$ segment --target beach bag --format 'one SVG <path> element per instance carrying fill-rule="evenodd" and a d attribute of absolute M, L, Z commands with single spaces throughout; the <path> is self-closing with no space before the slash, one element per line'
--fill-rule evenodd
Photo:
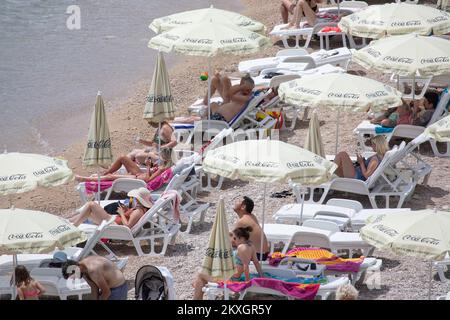
<path fill-rule="evenodd" d="M 145 265 L 138 270 L 136 274 L 135 281 L 135 300 L 168 300 L 168 290 L 165 278 L 157 267 L 152 265 Z"/>

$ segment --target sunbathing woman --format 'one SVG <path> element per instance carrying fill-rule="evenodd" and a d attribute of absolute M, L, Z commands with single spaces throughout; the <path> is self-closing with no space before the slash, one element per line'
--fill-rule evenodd
<path fill-rule="evenodd" d="M 115 219 L 115 223 L 119 225 L 124 225 L 130 228 L 132 228 L 152 205 L 151 194 L 149 190 L 142 187 L 142 188 L 131 190 L 127 195 L 131 197 L 130 206 L 120 205 L 117 211 L 118 214 Z M 70 218 L 69 221 L 77 227 L 87 219 L 92 220 L 95 224 L 100 225 L 103 220 L 109 221 L 113 216 L 106 212 L 98 202 L 90 201 L 82 207 L 81 211 Z"/>
<path fill-rule="evenodd" d="M 161 129 L 156 131 L 153 140 L 149 140 L 139 139 L 138 142 L 148 147 L 144 149 L 135 149 L 128 154 L 129 158 L 139 164 L 143 164 L 148 157 L 152 157 L 154 159 L 158 158 L 157 151 L 160 143 L 160 152 L 161 156 L 167 159 L 171 158 L 172 150 L 177 144 L 176 138 L 173 136 L 174 130 L 170 124 L 166 120 L 161 123 Z M 158 124 L 150 123 L 150 126 L 158 128 Z"/>
<path fill-rule="evenodd" d="M 133 178 L 142 180 L 147 183 L 157 177 L 172 165 L 171 159 L 162 159 L 163 163 L 158 165 L 150 156 L 145 161 L 147 168 L 144 173 L 137 163 L 132 160 L 126 155 L 121 155 L 111 166 L 111 167 L 100 176 L 100 181 L 111 181 L 115 180 L 119 178 Z M 98 182 L 98 175 L 93 175 L 88 177 L 84 176 L 75 175 L 75 180 L 79 182 Z M 127 174 L 120 174 L 116 173 L 123 165 L 127 171 Z"/>
<path fill-rule="evenodd" d="M 234 254 L 236 273 L 232 276 L 231 280 L 240 281 L 243 273 L 245 277 L 245 281 L 250 281 L 250 262 L 253 262 L 258 273 L 259 277 L 263 277 L 261 266 L 256 255 L 256 250 L 253 244 L 249 240 L 252 229 L 251 227 L 241 227 L 233 230 L 231 237 L 232 244 L 236 249 L 233 254 Z M 194 288 L 194 300 L 201 300 L 203 296 L 202 288 L 207 282 L 212 280 L 210 277 L 200 272 L 193 284 Z"/>
<path fill-rule="evenodd" d="M 319 10 L 317 3 L 322 3 L 324 0 L 298 0 L 297 4 L 295 8 L 293 17 L 286 27 L 286 29 L 292 29 L 303 28 L 307 24 L 310 26 L 314 26 L 316 22 L 316 14 Z M 305 17 L 306 21 L 301 25 L 301 19 Z"/>
<path fill-rule="evenodd" d="M 372 147 L 376 154 L 365 160 L 361 155 L 357 154 L 357 162 L 355 165 L 351 160 L 349 155 L 345 152 L 341 152 L 336 155 L 334 162 L 339 166 L 335 172 L 339 177 L 349 178 L 353 178 L 365 181 L 374 173 L 378 166 L 381 162 L 385 154 L 389 149 L 386 139 L 383 135 L 378 135 L 371 138 L 370 141 Z"/>

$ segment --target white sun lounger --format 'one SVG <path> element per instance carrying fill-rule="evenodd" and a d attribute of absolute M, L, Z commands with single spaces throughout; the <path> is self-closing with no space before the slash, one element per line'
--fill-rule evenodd
<path fill-rule="evenodd" d="M 377 133 L 377 129 L 379 125 L 372 124 L 369 120 L 364 120 L 355 128 L 353 132 L 358 138 L 358 144 L 361 149 L 365 147 L 364 141 L 368 138 L 377 134 L 381 134 L 385 135 L 389 142 L 392 136 L 413 139 L 417 137 L 424 132 L 425 128 L 426 127 L 409 125 L 397 125 L 392 131 L 383 133 Z M 450 93 L 447 87 L 441 95 L 437 106 L 434 113 L 427 126 L 429 126 L 446 116 L 450 112 L 447 108 L 450 100 Z M 431 140 L 430 142 L 435 156 L 450 156 L 450 143 L 447 143 L 447 152 L 442 154 L 437 148 L 435 141 Z"/>
<path fill-rule="evenodd" d="M 339 225 L 340 231 L 349 230 L 356 232 L 365 225 L 365 221 L 372 215 L 389 214 L 394 214 L 400 212 L 410 211 L 410 208 L 378 209 L 364 209 L 360 203 L 354 200 L 342 199 L 330 199 L 326 204 L 304 203 L 303 214 L 303 222 L 309 219 L 316 219 L 332 221 Z M 283 205 L 273 216 L 277 223 L 282 223 L 299 224 L 302 222 L 300 218 L 301 207 L 300 203 Z M 356 207 L 354 203 L 360 204 Z"/>
<path fill-rule="evenodd" d="M 336 292 L 337 288 L 342 285 L 351 283 L 347 277 L 338 277 L 328 276 L 328 282 L 324 284 L 320 284 L 320 286 L 316 296 L 317 299 L 324 300 L 328 299 L 332 294 Z M 251 286 L 243 291 L 239 294 L 239 300 L 243 300 L 247 294 L 251 293 L 256 294 L 274 295 L 275 296 L 284 297 L 289 300 L 293 300 L 293 297 L 276 290 L 272 289 L 255 286 Z M 203 289 L 206 295 L 208 300 L 215 300 L 219 294 L 223 294 L 224 290 L 223 288 L 219 288 L 217 283 L 212 282 L 208 282 L 206 286 Z M 287 280 L 289 279 L 298 278 L 297 274 L 291 270 L 285 269 L 283 273 L 278 273 L 278 275 Z"/>
<path fill-rule="evenodd" d="M 326 230 L 295 225 L 277 224 L 264 224 L 264 231 L 271 246 L 270 253 L 274 252 L 274 245 L 280 242 L 284 244 L 282 251 L 282 253 L 286 253 L 291 244 L 298 245 L 303 245 L 314 246 L 328 249 L 335 253 L 339 250 L 346 250 L 351 253 L 354 250 L 363 250 L 365 256 L 369 256 L 374 248 L 368 244 L 364 242 L 358 233 L 342 232 L 334 232 Z"/>
<path fill-rule="evenodd" d="M 259 74 L 262 70 L 270 68 L 287 69 L 291 67 L 295 67 L 295 63 L 299 63 L 301 65 L 295 70 L 300 71 L 318 67 L 326 64 L 330 64 L 334 66 L 339 66 L 346 70 L 352 55 L 351 51 L 345 47 L 328 50 L 320 50 L 307 55 L 304 55 L 296 57 L 287 57 L 282 60 L 278 59 L 275 57 L 269 58 L 265 58 L 242 61 L 239 64 L 239 71 L 249 73 L 253 75 Z M 272 64 L 268 62 L 272 60 Z"/>

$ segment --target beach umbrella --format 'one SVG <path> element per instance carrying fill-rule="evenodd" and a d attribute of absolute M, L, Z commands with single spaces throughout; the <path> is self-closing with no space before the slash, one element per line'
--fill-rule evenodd
<path fill-rule="evenodd" d="M 329 73 L 331 74 L 315 75 L 286 82 L 281 84 L 278 91 L 281 100 L 291 104 L 306 107 L 327 107 L 337 110 L 336 129 L 336 136 L 335 153 L 337 153 L 338 146 L 340 109 L 345 109 L 355 111 L 366 111 L 368 107 L 375 111 L 397 106 L 402 105 L 402 94 L 394 88 L 375 80 L 369 78 L 352 75 L 345 73 Z"/>
<path fill-rule="evenodd" d="M 235 272 L 235 267 L 233 253 L 233 249 L 231 244 L 225 210 L 224 198 L 222 196 L 218 202 L 216 214 L 210 236 L 208 246 L 206 250 L 202 265 L 202 273 L 206 274 L 217 280 L 224 280 L 226 291 L 226 280 L 230 278 Z"/>
<path fill-rule="evenodd" d="M 160 135 L 161 126 L 161 122 L 167 119 L 172 119 L 175 115 L 173 101 L 168 74 L 162 52 L 158 52 L 156 64 L 151 85 L 144 110 L 144 114 L 143 116 L 147 121 L 159 124 L 158 135 Z M 158 147 L 158 154 L 160 154 L 161 140 L 159 138 Z"/>
<path fill-rule="evenodd" d="M 425 129 L 424 133 L 423 134 L 428 137 L 438 142 L 450 142 L 450 115 L 447 115 L 447 116 L 434 123 Z"/>
<path fill-rule="evenodd" d="M 352 60 L 369 70 L 374 70 L 386 73 L 393 73 L 397 75 L 397 81 L 399 76 L 413 76 L 413 89 L 415 83 L 415 76 L 436 76 L 450 73 L 450 46 L 448 40 L 442 38 L 421 36 L 416 34 L 408 34 L 384 38 L 376 41 L 372 41 L 368 46 L 353 53 Z M 413 90 L 413 96 L 415 91 Z"/>
<path fill-rule="evenodd" d="M 59 158 L 36 154 L 20 153 L 4 153 L 0 155 L 0 196 L 30 191 L 39 186 L 47 187 L 60 185 L 72 180 L 73 176 L 72 170 L 67 165 L 67 161 Z"/>
<path fill-rule="evenodd" d="M 110 134 L 105 111 L 104 104 L 100 90 L 97 95 L 95 106 L 92 114 L 86 147 L 82 162 L 84 166 L 97 166 L 98 170 L 98 199 L 100 202 L 100 167 L 105 167 L 110 165 L 113 161 Z"/>
<path fill-rule="evenodd" d="M 57 248 L 62 249 L 69 246 L 73 246 L 86 240 L 86 237 L 82 231 L 66 221 L 66 220 L 58 216 L 39 211 L 28 210 L 11 208 L 12 209 L 0 209 L 0 230 L 3 230 L 0 234 L 0 251 L 4 251 L 13 253 L 13 283 L 15 283 L 15 275 L 14 268 L 18 265 L 17 258 L 17 253 L 48 253 L 53 251 Z"/>
<path fill-rule="evenodd" d="M 309 126 L 305 142 L 304 148 L 324 158 L 325 154 L 321 136 L 320 131 L 320 124 L 318 119 L 317 112 L 314 110 L 311 118 L 309 124 Z"/>
<path fill-rule="evenodd" d="M 284 182 L 291 182 L 307 185 L 317 185 L 329 181 L 337 167 L 335 163 L 327 160 L 309 151 L 293 145 L 277 140 L 247 140 L 232 143 L 212 150 L 207 153 L 202 165 L 204 171 L 208 173 L 219 175 L 233 180 L 238 179 L 264 183 L 263 213 L 262 216 L 262 228 L 264 231 L 265 202 L 267 183 Z M 301 220 L 302 222 L 303 202 L 302 200 Z M 261 239 L 261 249 L 263 246 L 263 236 Z"/>
<path fill-rule="evenodd" d="M 393 73 L 404 76 L 436 76 L 450 73 L 450 46 L 448 40 L 437 37 L 428 37 L 415 34 L 408 34 L 388 37 L 371 42 L 368 46 L 354 52 L 352 56 L 352 60 L 369 70 L 374 70 L 386 73 Z"/>
<path fill-rule="evenodd" d="M 262 35 L 239 27 L 229 23 L 219 23 L 211 19 L 197 23 L 193 23 L 186 26 L 171 29 L 152 38 L 148 45 L 150 48 L 166 52 L 171 52 L 191 56 L 199 56 L 208 57 L 208 119 L 210 116 L 211 71 L 211 57 L 221 54 L 231 54 L 238 55 L 255 53 L 262 49 L 271 45 L 270 39 Z"/>
<path fill-rule="evenodd" d="M 152 22 L 149 26 L 150 29 L 156 33 L 159 33 L 167 31 L 177 27 L 184 26 L 205 21 L 211 20 L 217 23 L 229 23 L 253 32 L 262 33 L 266 30 L 265 26 L 259 22 L 237 13 L 225 10 L 214 8 L 212 4 L 209 8 L 197 9 L 173 14 L 168 16 L 155 19 Z"/>
<path fill-rule="evenodd" d="M 342 18 L 338 24 L 339 28 L 345 33 L 365 38 L 373 38 L 377 39 L 387 36 L 404 34 L 415 33 L 426 36 L 433 35 L 443 35 L 450 32 L 450 14 L 444 11 L 428 6 L 415 4 L 397 3 L 389 3 L 382 5 L 372 5 L 364 10 L 356 12 Z"/>
<path fill-rule="evenodd" d="M 413 256 L 430 260 L 430 274 L 429 299 L 431 292 L 432 260 L 442 260 L 446 253 L 450 252 L 450 219 L 450 212 L 446 212 L 426 209 L 428 210 L 411 211 L 403 213 L 391 214 L 383 214 L 370 217 L 367 221 L 367 225 L 360 229 L 360 234 L 363 240 L 379 249 L 390 251 L 397 254 Z"/>

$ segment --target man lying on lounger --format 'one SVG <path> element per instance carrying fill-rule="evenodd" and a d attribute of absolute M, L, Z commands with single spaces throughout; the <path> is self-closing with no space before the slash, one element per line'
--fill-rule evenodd
<path fill-rule="evenodd" d="M 253 79 L 248 75 L 242 77 L 239 85 L 231 86 L 231 80 L 226 76 L 222 76 L 217 73 L 211 81 L 211 93 L 214 93 L 217 89 L 223 99 L 223 104 L 211 103 L 211 120 L 217 120 L 229 122 L 237 115 L 250 99 L 255 85 Z"/>

